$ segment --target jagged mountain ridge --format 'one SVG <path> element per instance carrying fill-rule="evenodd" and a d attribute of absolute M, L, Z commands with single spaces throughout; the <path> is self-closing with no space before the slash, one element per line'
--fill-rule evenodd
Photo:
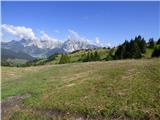
<path fill-rule="evenodd" d="M 82 40 L 69 39 L 63 42 L 59 41 L 43 40 L 36 40 L 24 39 L 18 40 L 20 41 L 13 40 L 9 42 L 1 42 L 1 47 L 7 49 L 11 50 L 15 52 L 17 52 L 21 51 L 30 55 L 30 56 L 37 57 L 46 57 L 52 54 L 57 53 L 67 53 L 72 52 L 76 50 L 85 49 L 89 49 L 98 48 L 99 46 L 89 43 L 88 41 Z"/>

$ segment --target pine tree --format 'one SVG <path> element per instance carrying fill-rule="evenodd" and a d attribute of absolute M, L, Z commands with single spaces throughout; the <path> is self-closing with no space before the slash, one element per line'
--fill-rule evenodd
<path fill-rule="evenodd" d="M 157 42 L 157 46 L 158 45 L 160 44 L 160 37 Z"/>
<path fill-rule="evenodd" d="M 62 54 L 60 59 L 59 64 L 61 64 L 70 63 L 70 59 L 68 55 L 66 54 Z"/>
<path fill-rule="evenodd" d="M 134 42 L 136 42 L 140 49 L 142 53 L 145 53 L 146 49 L 146 43 L 144 39 L 145 38 L 143 38 L 139 35 L 137 38 L 136 36 Z"/>
<path fill-rule="evenodd" d="M 88 61 L 94 61 L 95 59 L 93 53 L 91 51 L 90 56 L 90 60 Z"/>
<path fill-rule="evenodd" d="M 126 58 L 124 59 L 129 58 L 131 57 L 130 52 L 130 43 L 126 40 L 123 45 L 123 50 L 122 48 L 123 52 L 123 58 Z"/>
<path fill-rule="evenodd" d="M 156 45 L 152 54 L 152 57 L 160 57 L 160 44 L 158 45 Z"/>
<path fill-rule="evenodd" d="M 121 45 L 119 46 L 118 47 L 115 53 L 115 59 L 123 59 L 123 53 L 122 49 L 123 51 L 123 46 Z"/>
<path fill-rule="evenodd" d="M 149 43 L 149 48 L 154 48 L 155 45 L 154 40 L 153 38 L 149 39 L 148 45 Z"/>
<path fill-rule="evenodd" d="M 100 60 L 100 56 L 96 50 L 94 53 L 94 60 L 96 61 Z"/>
<path fill-rule="evenodd" d="M 112 48 L 109 52 L 106 58 L 104 59 L 107 61 L 115 59 L 114 58 L 114 54 L 113 56 L 114 49 Z"/>
<path fill-rule="evenodd" d="M 64 64 L 65 62 L 64 58 L 64 54 L 62 54 L 60 59 L 59 64 Z"/>
<path fill-rule="evenodd" d="M 130 50 L 131 54 L 131 58 L 141 58 L 142 56 L 141 57 L 141 52 L 139 47 L 137 43 L 138 42 L 136 42 L 132 40 L 131 39 L 130 46 L 131 52 Z"/>
<path fill-rule="evenodd" d="M 65 61 L 66 63 L 70 63 L 70 58 L 66 53 L 65 57 Z"/>
<path fill-rule="evenodd" d="M 90 57 L 90 52 L 88 52 L 87 55 L 86 60 L 87 62 L 91 60 Z"/>
<path fill-rule="evenodd" d="M 144 37 L 140 42 L 139 47 L 142 53 L 145 53 L 146 51 L 146 40 L 145 42 Z"/>

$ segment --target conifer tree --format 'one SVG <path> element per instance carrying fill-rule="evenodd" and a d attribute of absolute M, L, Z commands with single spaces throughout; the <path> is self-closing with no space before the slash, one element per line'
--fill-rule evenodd
<path fill-rule="evenodd" d="M 59 64 L 61 64 L 70 63 L 70 59 L 68 55 L 66 54 L 62 54 L 60 59 Z"/>
<path fill-rule="evenodd" d="M 154 48 L 155 45 L 154 40 L 152 37 L 151 40 L 150 38 L 148 44 L 150 45 L 147 47 L 151 48 Z"/>
<path fill-rule="evenodd" d="M 159 38 L 156 44 L 159 45 L 160 43 L 160 38 Z"/>
<path fill-rule="evenodd" d="M 153 51 L 152 56 L 153 57 L 160 57 L 160 44 L 158 45 L 156 45 Z"/>
<path fill-rule="evenodd" d="M 96 61 L 100 60 L 100 56 L 96 50 L 94 53 L 94 60 Z"/>
<path fill-rule="evenodd" d="M 141 58 L 141 52 L 139 47 L 137 43 L 138 42 L 136 42 L 132 40 L 131 40 L 130 44 L 130 48 L 131 58 Z"/>

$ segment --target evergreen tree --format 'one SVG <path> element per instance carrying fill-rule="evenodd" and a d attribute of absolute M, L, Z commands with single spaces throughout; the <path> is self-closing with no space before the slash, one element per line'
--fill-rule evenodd
<path fill-rule="evenodd" d="M 123 58 L 126 58 L 124 59 L 129 58 L 131 57 L 130 52 L 130 43 L 126 40 L 123 45 Z"/>
<path fill-rule="evenodd" d="M 123 59 L 123 52 L 122 49 L 123 51 L 123 46 L 121 45 L 119 45 L 115 53 L 115 59 Z"/>
<path fill-rule="evenodd" d="M 142 56 L 141 57 L 141 52 L 139 47 L 137 43 L 138 42 L 136 42 L 132 40 L 131 40 L 130 44 L 130 48 L 131 58 L 141 58 Z"/>
<path fill-rule="evenodd" d="M 153 57 L 160 57 L 160 44 L 158 45 L 156 45 L 153 51 L 152 56 Z"/>
<path fill-rule="evenodd" d="M 157 42 L 157 46 L 158 45 L 160 44 L 160 37 Z"/>
<path fill-rule="evenodd" d="M 86 60 L 87 62 L 91 60 L 90 53 L 89 51 L 87 54 Z"/>
<path fill-rule="evenodd" d="M 91 52 L 88 52 L 86 56 L 85 54 L 82 59 L 84 59 L 81 61 L 85 62 L 92 61 L 96 61 L 100 60 L 100 57 L 97 51 L 93 52 L 95 53 Z"/>
<path fill-rule="evenodd" d="M 88 61 L 94 61 L 95 60 L 94 55 L 91 51 L 90 56 L 90 60 Z"/>
<path fill-rule="evenodd" d="M 70 63 L 70 58 L 66 53 L 65 58 L 66 63 Z"/>
<path fill-rule="evenodd" d="M 86 56 L 87 56 L 85 52 L 83 55 L 82 53 L 82 55 L 78 61 L 86 62 Z"/>
<path fill-rule="evenodd" d="M 94 60 L 96 61 L 100 60 L 100 56 L 96 50 L 94 53 Z"/>
<path fill-rule="evenodd" d="M 139 47 L 142 53 L 145 53 L 146 51 L 146 40 L 145 42 L 144 37 L 140 42 Z"/>
<path fill-rule="evenodd" d="M 62 54 L 60 59 L 59 64 L 61 64 L 70 63 L 70 59 L 68 55 L 66 54 Z"/>
<path fill-rule="evenodd" d="M 54 54 L 49 56 L 46 61 L 47 62 L 55 60 L 58 55 L 58 53 L 56 53 Z"/>
<path fill-rule="evenodd" d="M 59 64 L 64 64 L 65 63 L 64 54 L 62 54 L 60 59 Z"/>
<path fill-rule="evenodd" d="M 106 58 L 104 59 L 107 61 L 115 59 L 114 58 L 114 54 L 113 56 L 114 49 L 112 48 L 109 52 Z"/>
<path fill-rule="evenodd" d="M 146 49 L 146 43 L 144 39 L 145 38 L 143 38 L 139 35 L 137 38 L 136 36 L 134 41 L 136 42 L 140 49 L 142 53 L 145 53 Z"/>
<path fill-rule="evenodd" d="M 148 40 L 150 41 L 148 42 L 149 46 L 147 47 L 151 48 L 154 48 L 155 44 L 154 39 L 152 38 Z"/>

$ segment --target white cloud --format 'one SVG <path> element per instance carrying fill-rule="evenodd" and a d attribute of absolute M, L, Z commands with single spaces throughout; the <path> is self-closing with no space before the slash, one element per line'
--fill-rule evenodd
<path fill-rule="evenodd" d="M 29 28 L 22 26 L 15 26 L 6 24 L 2 24 L 4 25 L 1 25 L 2 31 L 6 32 L 14 36 L 15 37 L 22 39 L 24 38 L 25 39 L 29 39 L 33 41 L 35 45 L 40 46 L 40 42 L 46 43 L 48 47 L 49 46 L 53 44 L 61 44 L 62 42 L 62 41 L 53 37 L 49 36 L 46 32 L 42 31 L 40 31 L 40 36 L 36 37 L 34 33 L 31 28 Z M 68 34 L 68 39 L 72 40 L 81 41 L 85 43 L 88 43 L 97 45 L 103 47 L 107 47 L 109 46 L 110 48 L 111 44 L 109 43 L 105 43 L 101 41 L 99 37 L 97 37 L 96 36 L 95 41 L 87 39 L 87 38 L 81 36 L 76 32 L 74 30 L 68 29 L 69 35 Z M 59 33 L 59 31 L 57 30 L 54 31 L 57 33 Z M 3 37 L 5 34 L 6 33 L 3 33 Z M 1 34 L 2 36 L 2 33 Z"/>
<path fill-rule="evenodd" d="M 95 38 L 95 41 L 87 39 L 88 38 L 82 37 L 76 32 L 74 30 L 68 29 L 69 32 L 68 39 L 73 40 L 81 41 L 96 45 L 102 47 L 111 47 L 111 44 L 110 43 L 102 42 L 102 40 L 98 37 Z"/>
<path fill-rule="evenodd" d="M 60 42 L 62 41 L 58 39 L 50 36 L 44 31 L 40 31 L 41 36 L 40 37 L 39 39 L 42 40 L 44 40 L 57 42 L 59 41 Z"/>
<path fill-rule="evenodd" d="M 81 38 L 78 33 L 70 29 L 68 29 L 69 35 L 68 34 L 68 39 L 75 40 L 81 40 Z"/>
<path fill-rule="evenodd" d="M 99 37 L 96 37 L 95 41 L 96 45 L 100 46 L 101 47 L 111 47 L 111 44 L 110 43 L 102 42 L 102 39 L 101 41 Z"/>
<path fill-rule="evenodd" d="M 106 44 L 108 45 L 106 46 L 111 47 L 111 44 L 109 43 Z"/>
<path fill-rule="evenodd" d="M 35 35 L 32 30 L 33 29 L 22 26 L 16 26 L 5 24 L 4 24 L 1 26 L 3 31 L 10 33 L 12 35 L 22 39 L 22 38 L 29 39 L 33 39 L 31 40 L 36 39 Z"/>
<path fill-rule="evenodd" d="M 41 36 L 40 37 L 41 40 L 52 40 L 54 38 L 51 37 L 43 31 L 40 31 Z"/>
<path fill-rule="evenodd" d="M 3 35 L 2 30 L 0 33 L 0 37 L 4 36 Z"/>
<path fill-rule="evenodd" d="M 97 36 L 96 39 L 96 44 L 100 44 L 100 40 Z"/>
<path fill-rule="evenodd" d="M 37 40 L 41 39 L 42 40 L 49 40 L 58 41 L 58 39 L 56 39 L 52 37 L 51 37 L 46 33 L 44 31 L 40 31 L 40 35 L 41 33 L 40 37 L 36 37 L 32 29 L 30 28 L 29 28 L 22 26 L 15 26 L 6 24 L 2 24 L 4 25 L 1 25 L 2 31 L 6 32 L 14 36 L 15 37 L 22 39 L 26 39 Z"/>
<path fill-rule="evenodd" d="M 84 37 L 82 37 L 76 32 L 74 30 L 68 29 L 69 35 L 68 34 L 68 39 L 79 41 L 82 41 L 90 43 L 92 42 L 88 39 Z"/>

